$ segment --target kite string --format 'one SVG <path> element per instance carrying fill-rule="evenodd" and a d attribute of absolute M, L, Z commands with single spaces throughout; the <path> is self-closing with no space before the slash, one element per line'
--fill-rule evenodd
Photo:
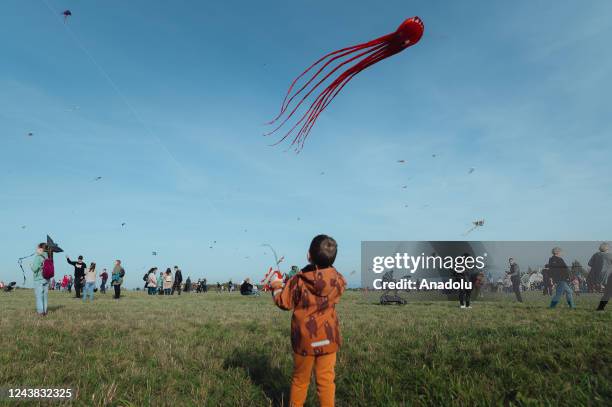
<path fill-rule="evenodd" d="M 23 282 L 24 286 L 26 282 L 26 274 L 22 264 L 24 260 L 31 257 L 35 255 L 37 253 L 32 253 L 32 254 L 22 257 L 18 259 L 18 264 L 21 269 L 22 270 L 24 283 Z"/>
<path fill-rule="evenodd" d="M 97 61 L 67 24 L 62 24 L 59 19 L 58 21 L 69 34 L 78 47 L 83 51 L 110 85 L 126 106 L 130 112 L 143 128 L 145 130 L 145 134 L 155 139 L 163 150 L 164 150 L 174 163 L 183 173 L 187 172 L 158 136 L 153 133 L 124 94 L 106 71 Z M 41 0 L 54 15 L 59 15 L 57 11 L 49 4 L 47 0 Z M 210 199 L 208 202 L 214 211 L 218 213 L 217 209 Z"/>

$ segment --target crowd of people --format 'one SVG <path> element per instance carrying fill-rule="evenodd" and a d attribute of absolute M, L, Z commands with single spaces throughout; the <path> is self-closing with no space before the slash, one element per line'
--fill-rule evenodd
<path fill-rule="evenodd" d="M 503 279 L 498 280 L 497 284 L 493 283 L 490 276 L 485 277 L 483 272 L 472 274 L 468 272 L 455 275 L 455 280 L 464 279 L 472 281 L 474 287 L 479 287 L 489 280 L 489 287 L 495 291 L 501 288 L 505 292 L 514 294 L 518 302 L 523 302 L 522 292 L 529 290 L 541 290 L 544 295 L 552 296 L 549 308 L 555 308 L 564 295 L 568 306 L 572 309 L 576 307 L 574 298 L 581 293 L 603 293 L 597 310 L 604 310 L 612 294 L 612 256 L 609 252 L 609 244 L 604 242 L 600 244 L 598 251 L 592 255 L 588 263 L 590 269 L 589 273 L 581 272 L 581 267 L 569 267 L 562 256 L 563 252 L 560 247 L 554 247 L 551 251 L 551 256 L 541 272 L 533 272 L 529 274 L 523 274 L 518 263 L 512 257 L 508 261 L 509 267 Z M 467 289 L 459 291 L 460 308 L 470 308 L 470 297 L 472 289 Z M 530 277 L 539 277 L 534 280 Z"/>
<path fill-rule="evenodd" d="M 305 398 L 313 366 L 317 377 L 318 394 L 321 401 L 334 401 L 334 369 L 336 354 L 341 344 L 338 321 L 335 311 L 335 306 L 346 286 L 345 280 L 332 266 L 336 256 L 336 242 L 329 236 L 321 235 L 314 238 L 308 253 L 309 266 L 283 279 L 276 277 L 270 283 L 275 304 L 283 310 L 293 310 L 291 329 L 291 339 L 294 351 L 294 370 L 291 389 L 291 399 L 299 405 Z M 587 263 L 590 268 L 587 276 L 578 276 L 572 272 L 563 258 L 562 248 L 554 247 L 543 272 L 542 285 L 543 294 L 552 296 L 549 308 L 555 308 L 564 295 L 569 308 L 575 308 L 574 296 L 577 288 L 586 286 L 589 291 L 603 293 L 597 309 L 603 312 L 612 294 L 612 257 L 609 252 L 609 243 L 602 243 Z M 95 262 L 86 265 L 81 255 L 75 262 L 66 256 L 67 262 L 74 267 L 74 277 L 65 275 L 59 283 L 45 277 L 47 263 L 52 252 L 47 250 L 46 243 L 40 243 L 37 248 L 32 266 L 37 313 L 46 316 L 49 285 L 70 291 L 74 283 L 76 298 L 93 300 L 97 276 Z M 174 272 L 169 268 L 162 272 L 153 266 L 143 277 L 148 295 L 181 295 L 181 291 L 207 292 L 206 279 L 200 279 L 193 285 L 188 277 L 184 284 L 181 270 L 174 265 Z M 518 302 L 522 302 L 523 281 L 520 266 L 514 258 L 509 258 L 506 276 Z M 225 284 L 217 283 L 217 292 L 240 290 L 240 294 L 250 296 L 259 294 L 257 286 L 248 278 L 236 285 L 231 280 Z M 120 299 L 121 287 L 125 273 L 120 260 L 116 260 L 109 283 L 115 288 L 115 298 Z M 482 286 L 487 278 L 482 271 L 474 273 L 469 271 L 455 274 L 454 278 L 472 282 L 474 287 Z M 459 290 L 460 308 L 470 308 L 471 288 Z M 104 269 L 100 276 L 101 281 L 100 290 L 104 293 L 108 275 Z"/>
<path fill-rule="evenodd" d="M 33 275 L 33 282 L 37 313 L 42 316 L 46 316 L 48 308 L 48 290 L 65 290 L 71 293 L 74 286 L 75 292 L 75 298 L 81 298 L 83 302 L 93 302 L 97 277 L 96 262 L 91 262 L 88 267 L 82 256 L 78 256 L 77 261 L 73 261 L 66 255 L 67 263 L 74 267 L 74 276 L 64 275 L 60 281 L 55 280 L 54 274 L 53 251 L 48 248 L 47 243 L 41 243 L 37 246 L 31 268 Z M 125 270 L 121 264 L 121 260 L 116 259 L 112 272 L 110 285 L 114 288 L 114 298 L 118 300 L 121 296 L 121 288 L 125 275 Z M 100 291 L 106 294 L 106 286 L 108 275 L 105 268 L 100 275 L 101 282 Z"/>

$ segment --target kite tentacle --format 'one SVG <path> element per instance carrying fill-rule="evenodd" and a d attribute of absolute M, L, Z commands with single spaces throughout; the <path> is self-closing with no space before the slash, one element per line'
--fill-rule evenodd
<path fill-rule="evenodd" d="M 301 137 L 299 136 L 307 126 L 309 121 L 313 118 L 316 113 L 317 117 L 320 110 L 318 109 L 331 93 L 345 80 L 349 80 L 360 71 L 356 68 L 359 67 L 359 62 L 346 70 L 327 87 L 313 102 L 308 110 L 304 114 L 300 120 L 295 124 L 279 142 L 284 140 L 287 137 L 306 119 L 308 119 L 306 123 L 303 124 L 298 134 L 290 145 L 295 145 Z M 385 48 L 381 48 L 381 49 L 364 58 L 361 62 L 370 60 L 384 55 Z M 299 146 L 298 148 L 295 150 L 299 150 Z"/>
<path fill-rule="evenodd" d="M 265 135 L 267 136 L 273 134 L 281 128 L 293 115 L 301 105 L 322 83 L 339 69 L 343 66 L 349 63 L 370 53 L 376 52 L 386 44 L 379 44 L 379 45 L 369 50 L 360 53 L 344 61 L 338 65 L 328 73 L 311 88 L 302 98 L 280 124 L 276 128 Z"/>
<path fill-rule="evenodd" d="M 384 47 L 352 66 L 341 74 L 318 96 L 298 124 L 302 122 L 304 118 L 308 118 L 302 126 L 292 143 L 292 145 L 298 144 L 298 149 L 302 147 L 305 140 L 310 130 L 314 125 L 319 115 L 329 104 L 342 89 L 355 75 L 377 62 L 391 55 L 388 47 Z"/>
<path fill-rule="evenodd" d="M 384 36 L 368 42 L 340 49 L 329 53 L 319 59 L 310 66 L 297 77 L 293 81 L 290 86 L 281 105 L 281 109 L 278 115 L 266 124 L 272 124 L 278 120 L 286 110 L 293 99 L 301 93 L 325 68 L 334 61 L 340 58 L 367 48 L 378 46 L 387 42 L 389 35 Z M 312 76 L 308 82 L 304 85 L 295 93 L 291 95 L 293 88 L 300 79 L 313 68 L 326 59 L 334 55 L 336 55 L 329 60 Z"/>

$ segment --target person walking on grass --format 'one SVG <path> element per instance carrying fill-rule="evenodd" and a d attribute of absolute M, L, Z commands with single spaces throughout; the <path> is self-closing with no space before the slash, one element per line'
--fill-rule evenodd
<path fill-rule="evenodd" d="M 468 253 L 464 253 L 463 257 L 464 261 L 463 262 L 464 266 L 455 268 L 454 273 L 454 281 L 459 283 L 463 282 L 466 287 L 471 284 L 471 268 L 465 267 L 465 260 L 471 255 Z M 470 304 L 472 288 L 466 288 L 462 289 L 459 289 L 459 300 L 461 309 L 470 309 L 472 308 Z"/>
<path fill-rule="evenodd" d="M 558 247 L 554 247 L 552 250 L 552 256 L 549 260 L 548 265 L 552 279 L 556 286 L 555 295 L 554 295 L 550 304 L 550 308 L 555 308 L 561 297 L 565 292 L 568 305 L 571 309 L 575 309 L 575 306 L 572 293 L 572 289 L 570 287 L 570 271 L 567 265 L 561 256 L 562 250 Z"/>
<path fill-rule="evenodd" d="M 163 277 L 164 272 L 160 271 L 157 277 L 156 288 L 157 286 L 157 293 L 158 295 L 162 295 L 164 294 L 163 287 Z"/>
<path fill-rule="evenodd" d="M 163 280 L 163 285 L 164 295 L 170 295 L 172 290 L 173 282 L 172 278 L 171 269 L 167 268 L 166 272 L 164 273 Z"/>
<path fill-rule="evenodd" d="M 83 292 L 83 300 L 82 298 L 83 303 L 87 302 L 88 295 L 90 297 L 90 301 L 93 302 L 94 298 L 94 290 L 96 279 L 96 263 L 92 262 L 87 270 L 85 274 L 85 286 Z"/>
<path fill-rule="evenodd" d="M 49 257 L 47 250 L 47 243 L 40 243 L 37 247 L 31 267 L 33 274 L 33 279 L 34 291 L 36 302 L 36 310 L 39 316 L 46 316 L 48 307 L 48 296 L 49 280 L 43 277 L 43 269 L 44 263 Z"/>
<path fill-rule="evenodd" d="M 603 295 L 597 309 L 599 311 L 603 311 L 609 300 L 612 295 L 612 257 L 609 252 L 609 244 L 605 242 L 599 246 L 599 251 L 592 256 L 588 263 L 591 268 L 589 275 L 593 284 L 591 285 L 597 288 L 598 293 L 600 288 L 603 288 Z"/>
<path fill-rule="evenodd" d="M 84 284 L 84 279 L 86 268 L 86 264 L 83 260 L 83 256 L 79 255 L 76 262 L 70 260 L 70 259 L 67 255 L 66 258 L 67 262 L 74 267 L 74 280 L 75 294 L 75 298 L 81 298 L 81 292 L 83 288 Z"/>
<path fill-rule="evenodd" d="M 112 272 L 111 280 L 111 284 L 114 289 L 114 299 L 119 299 L 121 295 L 121 286 L 123 282 L 123 279 L 125 275 L 125 271 L 121 264 L 121 260 L 116 260 L 115 265 Z"/>
<path fill-rule="evenodd" d="M 552 294 L 552 281 L 550 277 L 550 270 L 548 269 L 548 265 L 547 265 L 543 268 L 542 272 L 543 280 L 542 284 L 543 288 L 543 295 L 546 295 L 551 296 Z"/>
<path fill-rule="evenodd" d="M 513 258 L 509 258 L 509 265 L 510 269 L 507 273 L 508 277 L 509 275 L 512 286 L 512 290 L 514 291 L 516 298 L 519 303 L 523 303 L 521 292 L 521 275 L 520 268 Z"/>
<path fill-rule="evenodd" d="M 106 294 L 106 285 L 108 278 L 108 274 L 106 268 L 104 268 L 100 276 L 101 278 L 101 282 L 100 289 L 101 293 Z"/>
<path fill-rule="evenodd" d="M 149 270 L 147 283 L 148 295 L 155 295 L 157 292 L 157 282 L 156 275 L 157 269 L 158 268 L 154 267 Z"/>
<path fill-rule="evenodd" d="M 174 276 L 174 282 L 172 288 L 171 294 L 174 295 L 174 292 L 177 291 L 179 296 L 180 294 L 181 296 L 182 275 L 182 273 L 178 266 L 174 266 L 175 273 Z"/>
<path fill-rule="evenodd" d="M 346 280 L 333 266 L 337 253 L 337 242 L 327 235 L 318 235 L 312 240 L 307 256 L 309 263 L 301 272 L 292 277 L 283 286 L 283 281 L 277 275 L 271 283 L 273 300 L 278 307 L 284 310 L 293 310 L 291 322 L 291 338 L 294 367 L 291 383 L 290 406 L 302 407 L 305 402 L 313 368 L 315 372 L 319 402 L 322 407 L 335 406 L 335 373 L 336 355 L 342 343 L 336 307 L 346 287 Z"/>

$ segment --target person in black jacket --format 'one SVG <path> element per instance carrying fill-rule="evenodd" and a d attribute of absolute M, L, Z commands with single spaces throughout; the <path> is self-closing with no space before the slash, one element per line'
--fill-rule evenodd
<path fill-rule="evenodd" d="M 609 300 L 612 295 L 612 256 L 609 252 L 609 244 L 606 241 L 599 246 L 599 251 L 592 256 L 588 264 L 591 268 L 589 275 L 591 282 L 591 287 L 596 287 L 598 293 L 603 286 L 603 295 L 597 309 L 599 311 L 603 311 Z"/>
<path fill-rule="evenodd" d="M 241 296 L 242 295 L 254 295 L 253 286 L 250 282 L 250 279 L 248 278 L 241 284 L 240 289 Z"/>
<path fill-rule="evenodd" d="M 455 268 L 454 273 L 454 281 L 460 283 L 463 281 L 466 286 L 473 283 L 471 280 L 471 275 L 473 267 L 469 267 L 465 265 L 465 260 L 471 255 L 468 253 L 464 253 L 462 257 L 463 257 L 463 266 Z M 460 289 L 458 293 L 459 297 L 460 307 L 462 309 L 466 309 L 472 308 L 470 304 L 472 289 L 470 285 L 470 288 Z"/>
<path fill-rule="evenodd" d="M 175 274 L 174 281 L 171 293 L 172 296 L 174 294 L 175 290 L 178 292 L 178 295 L 181 295 L 182 275 L 181 270 L 177 267 L 179 266 L 174 266 Z"/>
<path fill-rule="evenodd" d="M 86 268 L 86 264 L 83 260 L 83 256 L 79 254 L 77 262 L 70 261 L 70 257 L 66 256 L 67 262 L 74 267 L 74 284 L 76 296 L 75 298 L 81 298 L 81 292 L 84 285 L 85 272 Z"/>
<path fill-rule="evenodd" d="M 569 284 L 570 278 L 570 271 L 566 263 L 560 256 L 562 251 L 560 247 L 556 247 L 552 249 L 553 256 L 549 258 L 548 267 L 552 279 L 556 286 L 555 294 L 552 299 L 550 306 L 550 308 L 555 308 L 564 292 L 566 295 L 568 306 L 574 310 L 575 306 L 573 299 L 573 294 Z"/>

